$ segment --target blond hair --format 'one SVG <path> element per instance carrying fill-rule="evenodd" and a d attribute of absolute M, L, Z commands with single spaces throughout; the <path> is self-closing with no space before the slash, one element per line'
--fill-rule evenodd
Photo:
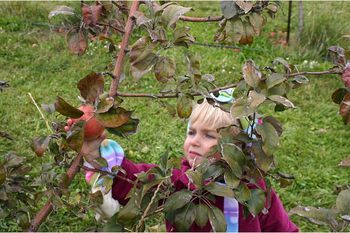
<path fill-rule="evenodd" d="M 201 122 L 201 124 L 212 127 L 217 130 L 217 129 L 229 126 L 229 125 L 236 124 L 236 120 L 234 120 L 231 114 L 222 110 L 218 106 L 214 106 L 208 103 L 208 102 L 205 98 L 204 101 L 200 104 L 196 104 L 193 109 L 193 110 L 189 119 L 189 125 L 193 124 L 197 122 Z"/>

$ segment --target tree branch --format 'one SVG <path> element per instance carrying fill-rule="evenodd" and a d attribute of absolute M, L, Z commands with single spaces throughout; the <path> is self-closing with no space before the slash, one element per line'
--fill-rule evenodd
<path fill-rule="evenodd" d="M 134 12 L 138 9 L 139 4 L 139 0 L 134 0 L 131 7 L 125 30 L 121 44 L 121 49 L 118 54 L 115 67 L 113 74 L 116 78 L 112 80 L 109 95 L 114 97 L 117 91 L 121 73 L 122 71 L 123 61 L 125 54 L 126 49 L 133 26 L 134 16 L 133 17 Z M 65 189 L 68 187 L 79 170 L 79 166 L 80 166 L 83 160 L 83 154 L 79 153 L 75 159 L 74 159 L 69 168 L 64 179 L 60 182 L 59 186 L 61 189 Z M 51 212 L 53 209 L 53 205 L 49 200 L 45 205 L 36 215 L 32 222 L 28 230 L 30 232 L 36 232 L 41 224 Z M 63 195 L 59 191 L 59 196 Z"/>
<path fill-rule="evenodd" d="M 125 32 L 120 46 L 121 46 L 117 56 L 115 67 L 113 73 L 115 79 L 113 79 L 110 87 L 109 94 L 110 97 L 114 97 L 117 93 L 118 88 L 121 74 L 123 69 L 123 62 L 126 52 L 126 50 L 129 40 L 133 27 L 135 19 L 134 15 L 135 11 L 137 11 L 139 6 L 139 2 L 138 0 L 134 0 L 132 4 L 126 24 L 125 28 Z"/>
<path fill-rule="evenodd" d="M 180 18 L 179 19 L 183 21 L 194 22 L 213 22 L 220 21 L 225 17 L 223 16 L 216 16 L 200 17 L 196 17 L 184 16 L 180 16 Z"/>
<path fill-rule="evenodd" d="M 68 170 L 67 170 L 65 178 L 60 182 L 59 187 L 62 189 L 66 189 L 72 181 L 77 172 L 79 171 L 79 167 L 83 160 L 83 156 L 80 152 L 75 159 L 72 162 Z M 44 206 L 36 215 L 33 220 L 32 219 L 31 225 L 28 230 L 30 232 L 36 232 L 41 224 L 51 212 L 53 209 L 53 205 L 50 200 L 44 205 Z M 60 190 L 57 194 L 61 197 L 62 193 Z"/>

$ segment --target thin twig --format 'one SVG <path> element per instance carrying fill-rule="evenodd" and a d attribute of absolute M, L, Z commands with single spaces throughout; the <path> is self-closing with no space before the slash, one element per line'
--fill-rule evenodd
<path fill-rule="evenodd" d="M 342 74 L 342 72 L 335 71 L 329 70 L 328 71 L 314 72 L 306 72 L 292 73 L 284 76 L 291 77 L 292 77 L 300 75 L 317 75 L 332 74 Z"/>
<path fill-rule="evenodd" d="M 101 22 L 97 23 L 97 25 L 110 27 L 121 33 L 125 33 L 125 31 L 117 28 L 111 25 L 112 24 L 99 23 Z"/>
<path fill-rule="evenodd" d="M 172 94 L 160 94 L 142 93 L 127 93 L 117 92 L 117 96 L 126 97 L 138 97 L 157 98 L 176 98 L 180 95 L 178 93 Z M 216 88 L 209 91 L 210 92 L 214 92 L 230 88 L 237 86 L 237 84 L 232 84 Z M 202 94 L 198 92 L 190 94 L 193 96 L 199 96 Z"/>
<path fill-rule="evenodd" d="M 220 21 L 225 17 L 223 16 L 216 16 L 200 17 L 196 17 L 184 16 L 180 16 L 180 18 L 179 19 L 183 21 L 194 22 L 213 22 Z"/>
<path fill-rule="evenodd" d="M 134 185 L 136 182 L 133 181 L 125 177 L 121 176 L 117 174 L 106 171 L 100 170 L 95 168 L 91 168 L 84 166 L 80 166 L 83 170 L 87 171 L 98 172 L 102 174 L 108 175 L 112 175 L 110 176 L 121 178 L 119 179 L 124 180 Z"/>
<path fill-rule="evenodd" d="M 53 130 L 52 129 L 49 124 L 44 115 L 40 109 L 36 102 L 31 94 L 32 93 L 28 93 L 29 96 L 39 112 L 47 127 L 52 134 L 54 134 Z"/>
<path fill-rule="evenodd" d="M 154 193 L 152 197 L 150 202 L 146 208 L 137 226 L 136 226 L 135 230 L 137 233 L 139 229 L 142 225 L 145 220 L 146 217 L 148 212 L 156 197 L 156 196 L 165 180 L 163 180 L 158 184 L 157 188 Z"/>

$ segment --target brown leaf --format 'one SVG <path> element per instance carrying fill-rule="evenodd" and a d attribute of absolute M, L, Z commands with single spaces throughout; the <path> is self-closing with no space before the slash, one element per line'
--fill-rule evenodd
<path fill-rule="evenodd" d="M 249 20 L 256 35 L 260 35 L 260 33 L 262 29 L 263 23 L 264 25 L 264 20 L 263 16 L 255 12 L 250 15 L 249 16 Z"/>
<path fill-rule="evenodd" d="M 240 0 L 238 1 L 234 1 L 244 12 L 246 14 L 251 10 L 253 6 L 253 2 L 251 1 Z"/>
<path fill-rule="evenodd" d="M 43 155 L 47 149 L 48 148 L 51 137 L 47 136 L 43 136 L 45 137 L 39 137 L 34 139 L 33 141 L 32 148 L 33 150 L 36 154 L 39 157 L 43 156 Z"/>
<path fill-rule="evenodd" d="M 81 96 L 89 103 L 94 103 L 98 96 L 103 93 L 104 87 L 104 81 L 103 76 L 99 73 L 92 72 L 78 82 L 77 87 L 80 91 Z"/>
<path fill-rule="evenodd" d="M 86 50 L 88 45 L 86 36 L 83 32 L 79 31 L 80 32 L 75 31 L 71 31 L 71 32 L 67 34 L 68 47 L 69 49 L 73 54 L 80 55 L 84 54 Z"/>
<path fill-rule="evenodd" d="M 249 60 L 244 64 L 243 69 L 243 77 L 247 84 L 252 87 L 255 88 L 257 88 L 261 79 L 262 76 L 261 73 L 255 65 L 255 63 L 251 60 Z"/>
<path fill-rule="evenodd" d="M 155 76 L 159 82 L 166 82 L 170 79 L 174 78 L 176 69 L 176 65 L 174 60 L 168 57 L 160 56 L 157 61 L 154 67 L 154 72 Z"/>
<path fill-rule="evenodd" d="M 177 112 L 179 117 L 182 118 L 187 118 L 191 115 L 192 109 L 192 101 L 193 97 L 191 98 L 190 96 L 184 95 L 180 95 L 177 101 Z"/>

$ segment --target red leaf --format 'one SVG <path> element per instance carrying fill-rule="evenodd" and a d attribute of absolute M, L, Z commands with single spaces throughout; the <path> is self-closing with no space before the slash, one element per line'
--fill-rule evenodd
<path fill-rule="evenodd" d="M 104 9 L 103 5 L 99 4 L 101 3 L 96 3 L 96 5 L 91 5 L 83 4 L 82 9 L 83 21 L 86 25 L 91 26 L 92 26 L 96 25 L 100 18 L 103 13 Z"/>
<path fill-rule="evenodd" d="M 344 83 L 344 84 L 346 87 L 350 87 L 350 63 L 347 63 L 343 71 L 342 75 L 342 79 Z"/>

